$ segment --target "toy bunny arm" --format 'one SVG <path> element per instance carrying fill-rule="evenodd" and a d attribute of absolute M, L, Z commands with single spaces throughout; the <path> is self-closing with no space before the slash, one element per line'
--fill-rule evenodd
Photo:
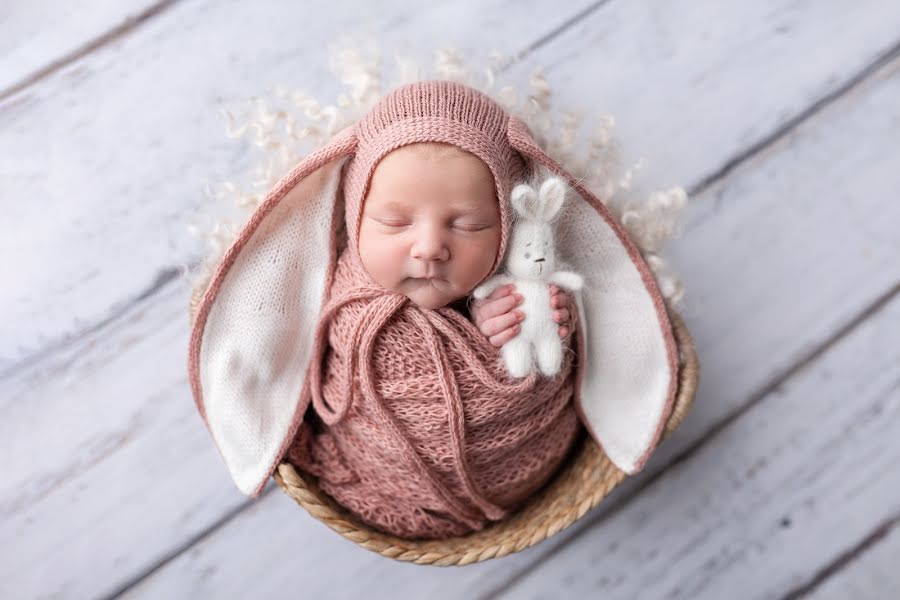
<path fill-rule="evenodd" d="M 557 271 L 549 276 L 547 279 L 548 283 L 552 283 L 564 288 L 574 291 L 582 290 L 583 284 L 583 277 L 577 273 L 566 271 Z"/>
<path fill-rule="evenodd" d="M 487 281 L 475 288 L 472 295 L 477 299 L 484 299 L 499 286 L 514 282 L 514 279 L 509 275 L 503 274 L 491 277 Z"/>

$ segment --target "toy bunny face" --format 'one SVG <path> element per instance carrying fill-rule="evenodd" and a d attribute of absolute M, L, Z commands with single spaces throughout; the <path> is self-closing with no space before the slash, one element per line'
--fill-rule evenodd
<path fill-rule="evenodd" d="M 525 221 L 518 224 L 513 231 L 507 264 L 508 272 L 516 278 L 539 279 L 546 274 L 552 273 L 556 268 L 556 261 L 550 225 L 535 222 Z"/>
<path fill-rule="evenodd" d="M 513 206 L 522 219 L 517 222 L 512 233 L 509 252 L 506 260 L 508 272 L 516 278 L 541 279 L 557 270 L 557 262 L 551 222 L 558 212 L 565 198 L 565 187 L 561 180 L 554 177 L 544 182 L 538 192 L 526 184 L 519 185 L 513 190 L 511 199 Z"/>

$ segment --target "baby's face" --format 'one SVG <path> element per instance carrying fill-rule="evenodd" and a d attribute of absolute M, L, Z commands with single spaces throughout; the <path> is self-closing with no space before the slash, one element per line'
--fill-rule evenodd
<path fill-rule="evenodd" d="M 489 273 L 497 255 L 501 234 L 501 225 L 494 181 L 488 166 L 474 155 L 447 144 L 417 143 L 390 152 L 375 166 L 360 222 L 359 250 L 363 265 L 371 277 L 384 288 L 405 295 L 422 308 L 433 309 L 442 307 L 468 294 Z"/>

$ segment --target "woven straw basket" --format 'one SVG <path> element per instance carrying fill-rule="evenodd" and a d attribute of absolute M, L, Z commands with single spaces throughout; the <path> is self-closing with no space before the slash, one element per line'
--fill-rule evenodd
<path fill-rule="evenodd" d="M 313 516 L 346 538 L 369 550 L 400 561 L 441 566 L 464 565 L 501 557 L 526 549 L 567 528 L 593 508 L 627 477 L 624 472 L 615 467 L 589 435 L 583 434 L 568 462 L 550 481 L 513 515 L 472 534 L 439 540 L 409 540 L 382 533 L 357 520 L 318 488 L 315 477 L 298 471 L 289 463 L 281 463 L 273 476 L 280 487 Z M 699 378 L 699 365 L 694 344 L 685 324 L 678 314 L 669 310 L 679 351 L 678 388 L 675 405 L 667 423 L 663 438 L 668 437 L 683 421 L 693 401 Z M 191 297 L 190 310 L 192 322 L 204 290 L 197 287 Z"/>

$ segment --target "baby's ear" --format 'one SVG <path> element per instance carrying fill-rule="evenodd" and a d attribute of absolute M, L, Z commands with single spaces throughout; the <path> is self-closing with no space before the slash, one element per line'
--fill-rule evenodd
<path fill-rule="evenodd" d="M 539 193 L 540 216 L 542 221 L 550 221 L 559 211 L 565 199 L 566 193 L 566 186 L 562 179 L 557 177 L 553 177 L 546 180 L 541 186 Z"/>
<path fill-rule="evenodd" d="M 527 184 L 519 184 L 513 190 L 511 196 L 511 201 L 513 206 L 518 213 L 524 217 L 530 218 L 534 219 L 538 217 L 537 213 L 538 209 L 538 197 L 533 188 Z"/>

